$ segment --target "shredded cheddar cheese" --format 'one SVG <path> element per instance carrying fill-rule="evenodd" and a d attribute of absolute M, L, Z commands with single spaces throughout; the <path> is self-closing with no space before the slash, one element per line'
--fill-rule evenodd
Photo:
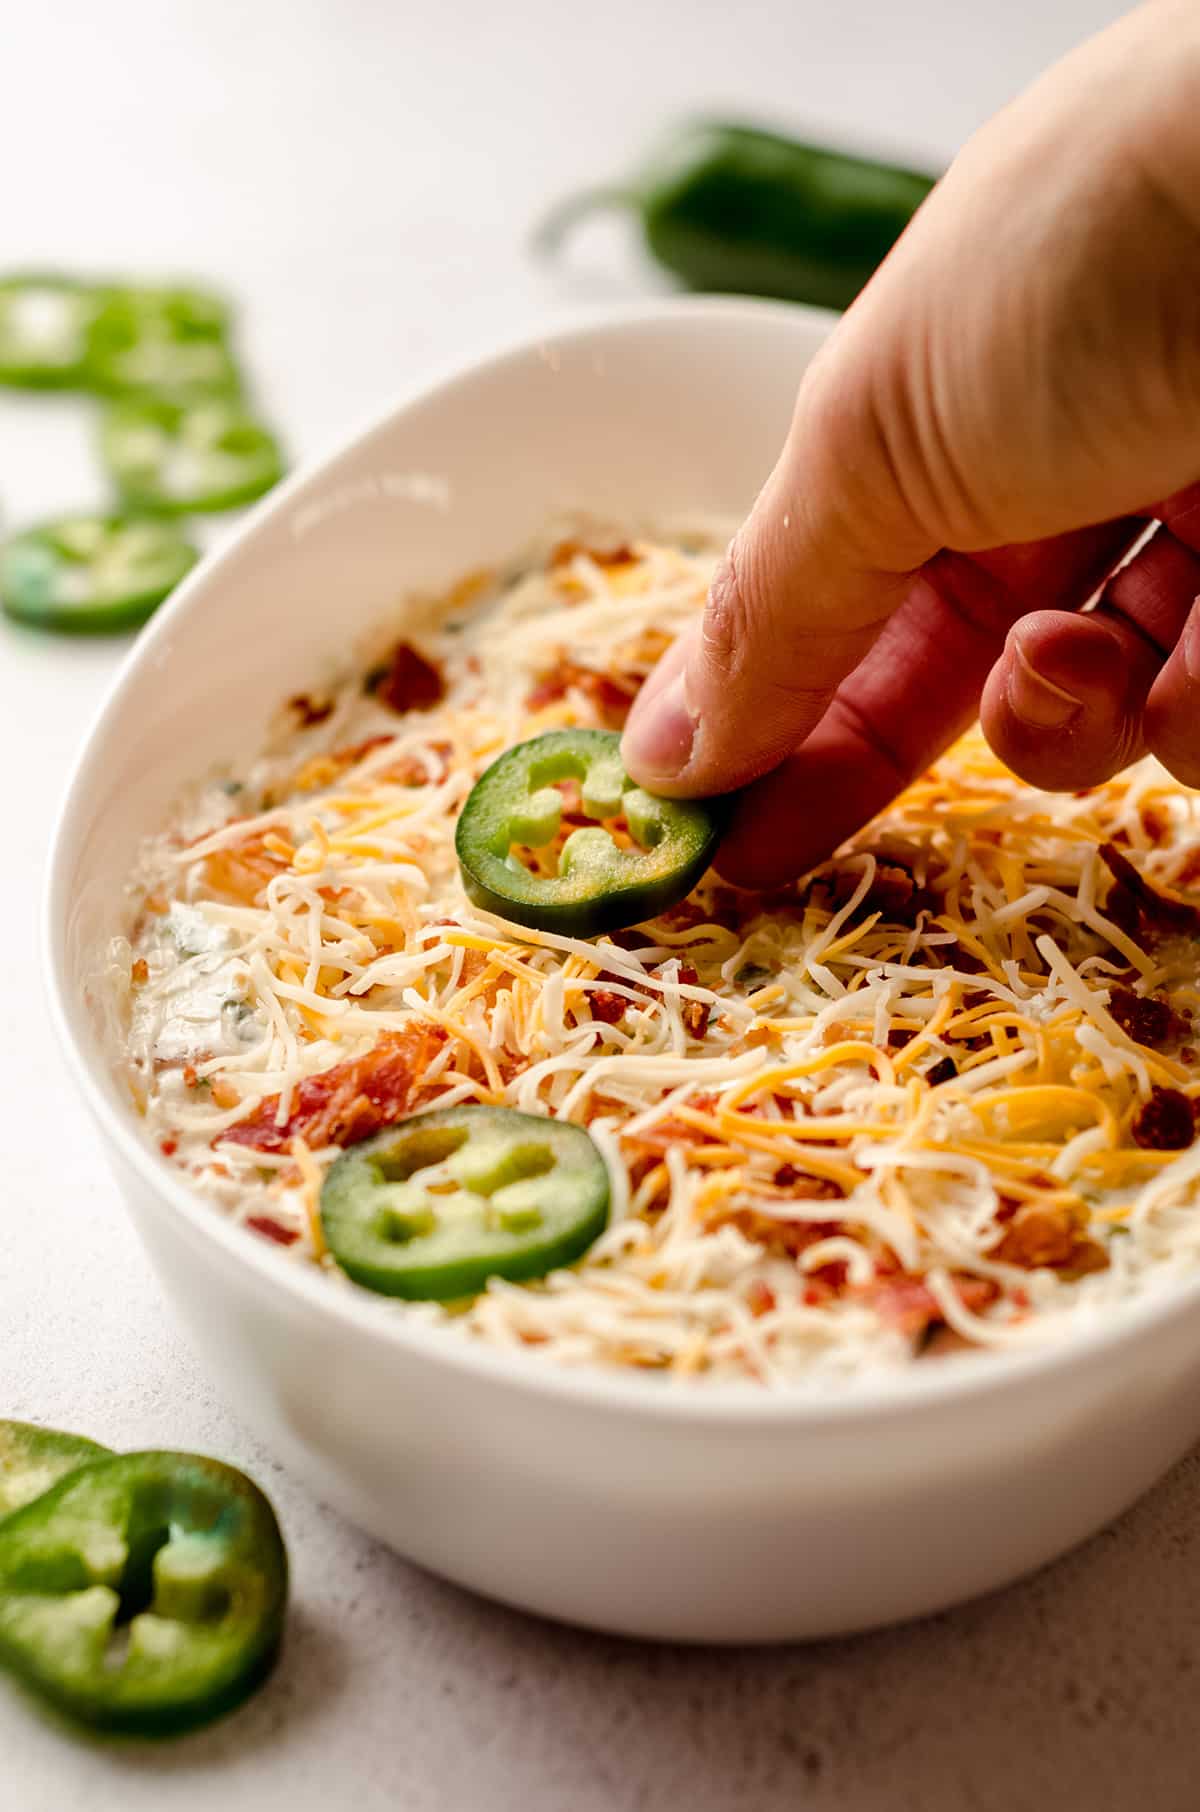
<path fill-rule="evenodd" d="M 320 1181 L 342 1146 L 403 1114 L 464 1101 L 501 1103 L 586 1124 L 613 1179 L 611 1224 L 582 1262 L 535 1285 L 493 1284 L 467 1309 L 396 1306 L 478 1339 L 534 1348 L 556 1362 L 632 1366 L 689 1380 L 843 1378 L 918 1357 L 933 1332 L 983 1349 L 1050 1338 L 1200 1264 L 1200 1058 L 1200 945 L 1177 912 L 1161 938 L 1130 918 L 1103 847 L 1116 846 L 1151 887 L 1184 902 L 1200 880 L 1196 802 L 1147 761 L 1084 795 L 1052 798 L 1020 783 L 971 732 L 817 874 L 771 898 L 735 893 L 710 874 L 681 909 L 616 938 L 590 942 L 506 925 L 467 903 L 453 856 L 454 821 L 475 778 L 498 751 L 542 728 L 620 723 L 641 681 L 702 604 L 713 553 L 642 541 L 614 552 L 574 542 L 505 577 L 480 578 L 418 611 L 414 661 L 427 691 L 413 706 L 353 676 L 321 694 L 331 708 L 283 725 L 251 772 L 203 788 L 143 852 L 131 940 L 116 953 L 127 1000 L 130 1079 L 150 1136 L 222 1209 L 337 1279 L 320 1233 Z"/>

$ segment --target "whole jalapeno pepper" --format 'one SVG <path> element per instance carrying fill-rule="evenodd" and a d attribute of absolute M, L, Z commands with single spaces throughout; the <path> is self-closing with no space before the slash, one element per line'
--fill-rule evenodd
<path fill-rule="evenodd" d="M 238 1704 L 269 1671 L 280 1641 L 287 1594 L 287 1559 L 274 1511 L 257 1487 L 239 1471 L 194 1455 L 150 1452 L 98 1460 L 73 1472 L 0 1523 L 0 1662 L 29 1687 L 71 1717 L 97 1728 L 139 1735 L 165 1734 L 207 1721 Z"/>
<path fill-rule="evenodd" d="M 690 288 L 701 291 L 744 293 L 843 309 L 855 298 L 935 184 L 934 176 L 742 125 L 698 122 L 681 130 L 640 178 L 570 198 L 550 215 L 536 237 L 540 248 L 552 251 L 579 218 L 601 206 L 631 207 L 640 217 L 647 247 L 656 260 Z"/>

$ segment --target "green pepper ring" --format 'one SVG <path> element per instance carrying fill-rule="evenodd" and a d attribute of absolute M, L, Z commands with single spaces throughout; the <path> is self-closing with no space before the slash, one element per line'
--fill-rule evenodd
<path fill-rule="evenodd" d="M 40 1495 L 69 1473 L 94 1461 L 111 1457 L 111 1450 L 85 1437 L 21 1421 L 0 1420 L 0 1521 Z"/>
<path fill-rule="evenodd" d="M 21 1681 L 61 1711 L 94 1728 L 134 1735 L 164 1735 L 206 1722 L 239 1704 L 271 1669 L 281 1639 L 287 1594 L 287 1556 L 274 1512 L 261 1491 L 243 1474 L 214 1460 L 186 1454 L 146 1452 L 99 1460 L 76 1471 L 0 1523 L 0 1661 Z"/>
<path fill-rule="evenodd" d="M 326 1243 L 338 1266 L 357 1283 L 379 1293 L 416 1300 L 454 1300 L 478 1294 L 493 1276 L 516 1282 L 539 1278 L 580 1258 L 607 1225 L 610 1188 L 606 1164 L 585 1129 L 571 1123 L 499 1107 L 465 1104 L 410 1117 L 341 1154 L 328 1173 L 321 1190 L 321 1220 Z M 436 1193 L 420 1181 L 426 1170 L 437 1184 Z"/>
<path fill-rule="evenodd" d="M 621 765 L 617 732 L 582 728 L 551 731 L 508 750 L 489 766 L 467 797 L 456 828 L 456 851 L 467 893 L 474 903 L 504 919 L 538 929 L 585 938 L 650 920 L 686 896 L 709 868 L 723 832 L 724 808 L 720 801 L 659 800 L 633 786 Z M 509 854 L 513 844 L 543 845 L 558 833 L 562 801 L 552 790 L 555 780 L 574 778 L 582 783 L 584 808 L 598 823 L 574 832 L 562 849 L 558 876 L 538 878 Z M 599 822 L 623 811 L 640 848 L 621 851 Z"/>
<path fill-rule="evenodd" d="M 199 552 L 174 525 L 150 516 L 98 515 L 82 512 L 31 526 L 0 546 L 0 605 L 12 618 L 35 627 L 80 634 L 115 633 L 142 624 L 198 560 Z M 87 588 L 88 543 L 93 543 L 93 562 L 103 550 L 106 536 L 109 552 L 120 551 L 120 536 L 131 535 L 141 543 L 143 562 L 131 569 L 126 589 Z M 75 572 L 82 576 L 80 587 L 66 583 Z"/>
<path fill-rule="evenodd" d="M 43 390 L 80 388 L 86 381 L 86 348 L 90 321 L 98 304 L 97 294 L 90 286 L 56 272 L 27 272 L 0 279 L 0 385 Z M 77 307 L 78 319 L 71 333 L 70 355 L 52 359 L 40 356 L 36 343 L 28 344 L 23 352 L 4 331 L 3 316 L 23 301 L 31 292 L 50 293 Z"/>
<path fill-rule="evenodd" d="M 235 398 L 211 396 L 180 402 L 164 398 L 134 396 L 112 402 L 99 429 L 102 456 L 127 507 L 163 514 L 206 513 L 234 508 L 259 498 L 279 480 L 284 468 L 279 445 L 273 435 Z M 174 445 L 190 451 L 200 471 L 207 462 L 210 477 L 181 492 L 172 491 L 164 477 Z"/>

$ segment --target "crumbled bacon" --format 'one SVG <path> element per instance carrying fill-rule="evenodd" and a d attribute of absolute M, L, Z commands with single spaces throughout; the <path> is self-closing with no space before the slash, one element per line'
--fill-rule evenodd
<path fill-rule="evenodd" d="M 445 694 L 445 683 L 440 668 L 406 641 L 400 641 L 394 648 L 382 672 L 373 677 L 372 689 L 380 702 L 397 713 L 429 709 L 441 702 Z"/>
<path fill-rule="evenodd" d="M 1108 1011 L 1121 1029 L 1135 1042 L 1147 1048 L 1162 1050 L 1183 1028 L 1182 1023 L 1172 1009 L 1169 1002 L 1157 995 L 1140 996 L 1128 988 L 1116 987 L 1110 993 Z"/>
<path fill-rule="evenodd" d="M 944 1311 L 923 1278 L 909 1274 L 901 1273 L 890 1276 L 878 1277 L 863 1290 L 862 1296 L 881 1318 L 905 1334 L 914 1338 L 945 1322 Z M 997 1285 L 991 1280 L 955 1274 L 952 1279 L 963 1307 L 976 1315 L 994 1302 L 1000 1293 Z"/>
<path fill-rule="evenodd" d="M 601 728 L 622 729 L 633 701 L 643 682 L 643 675 L 621 671 L 609 673 L 587 667 L 561 652 L 552 666 L 541 673 L 525 701 L 527 710 L 538 711 L 561 701 L 571 689 L 580 691 L 590 704 Z"/>
<path fill-rule="evenodd" d="M 282 1224 L 270 1216 L 262 1215 L 255 1215 L 246 1217 L 245 1226 L 275 1243 L 285 1246 L 295 1243 L 300 1238 L 297 1231 Z"/>
<path fill-rule="evenodd" d="M 932 910 L 934 904 L 927 890 L 919 887 L 910 871 L 898 863 L 880 862 L 867 892 L 855 911 L 855 918 L 878 912 L 884 921 L 913 926 L 920 912 Z M 862 875 L 856 870 L 836 870 L 832 876 L 821 876 L 814 885 L 814 892 L 828 891 L 835 909 L 843 906 L 850 900 L 861 883 Z"/>
<path fill-rule="evenodd" d="M 384 1033 L 370 1052 L 303 1081 L 296 1090 L 292 1112 L 283 1126 L 276 1125 L 279 1096 L 268 1097 L 249 1117 L 220 1135 L 221 1139 L 269 1152 L 287 1152 L 297 1136 L 316 1149 L 333 1144 L 345 1146 L 361 1141 L 410 1112 L 421 1094 L 423 1073 L 447 1036 L 441 1028 L 423 1023 L 397 1032 Z"/>
<path fill-rule="evenodd" d="M 575 538 L 566 538 L 556 543 L 549 556 L 548 565 L 553 570 L 570 564 L 578 555 L 583 554 L 601 569 L 611 569 L 636 563 L 637 556 L 633 548 L 627 543 L 622 542 L 609 549 L 596 548 Z"/>
<path fill-rule="evenodd" d="M 692 1039 L 703 1039 L 707 1032 L 711 1009 L 709 1003 L 685 999 L 681 1003 L 681 1019 L 685 1030 Z M 699 985 L 699 975 L 694 966 L 688 963 L 680 963 L 677 980 L 681 985 L 694 986 Z"/>
<path fill-rule="evenodd" d="M 131 965 L 131 980 L 136 985 L 143 985 L 149 980 L 149 967 L 145 958 L 138 957 Z"/>
<path fill-rule="evenodd" d="M 1177 1089 L 1155 1086 L 1148 1101 L 1142 1105 L 1132 1121 L 1131 1132 L 1134 1142 L 1140 1147 L 1151 1150 L 1181 1150 L 1191 1145 L 1196 1137 L 1196 1108 L 1190 1098 Z"/>
<path fill-rule="evenodd" d="M 1108 917 L 1130 936 L 1150 944 L 1169 936 L 1200 936 L 1200 907 L 1155 888 L 1112 841 L 1100 846 L 1100 853 L 1115 878 L 1104 907 Z"/>
<path fill-rule="evenodd" d="M 299 729 L 308 728 L 327 720 L 334 710 L 334 702 L 329 696 L 302 693 L 291 696 L 287 701 L 287 707 L 295 716 Z"/>
<path fill-rule="evenodd" d="M 745 1206 L 714 1216 L 709 1226 L 731 1226 L 769 1255 L 796 1259 L 812 1245 L 835 1234 L 838 1230 L 835 1222 L 814 1222 L 800 1219 L 790 1220 L 764 1214 L 751 1207 Z M 840 1196 L 835 1186 L 818 1179 L 802 1178 L 810 1187 L 794 1187 L 789 1193 L 795 1199 L 826 1200 Z M 828 1282 L 834 1282 L 832 1267 L 821 1267 L 821 1273 Z"/>
<path fill-rule="evenodd" d="M 936 1087 L 958 1076 L 958 1065 L 952 1057 L 945 1056 L 933 1064 L 925 1074 L 925 1081 L 932 1087 Z"/>
<path fill-rule="evenodd" d="M 207 884 L 214 894 L 242 902 L 255 903 L 273 878 L 284 871 L 288 865 L 280 854 L 266 845 L 263 832 L 249 837 L 242 843 L 214 851 L 204 859 L 204 875 Z"/>
<path fill-rule="evenodd" d="M 623 1018 L 631 1003 L 622 995 L 610 989 L 601 987 L 589 992 L 586 997 L 593 1019 L 609 1024 L 617 1024 Z"/>
<path fill-rule="evenodd" d="M 159 1148 L 163 1155 L 169 1157 L 174 1156 L 178 1150 L 178 1141 L 172 1137 L 166 1137 L 160 1140 Z"/>
<path fill-rule="evenodd" d="M 1103 1247 L 1085 1234 L 1086 1216 L 1068 1204 L 1026 1202 L 1015 1207 L 1009 1216 L 998 1215 L 997 1219 L 1007 1219 L 1005 1235 L 995 1249 L 995 1257 L 1001 1262 L 1027 1269 L 1049 1268 L 1074 1276 L 1106 1268 L 1109 1261 Z"/>

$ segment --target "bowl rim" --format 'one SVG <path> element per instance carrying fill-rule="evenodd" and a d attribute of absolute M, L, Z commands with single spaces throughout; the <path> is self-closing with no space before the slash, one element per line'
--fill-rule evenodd
<path fill-rule="evenodd" d="M 138 637 L 92 712 L 53 817 L 41 904 L 39 949 L 51 1019 L 69 1070 L 103 1137 L 144 1186 L 157 1212 L 180 1218 L 187 1233 L 254 1277 L 259 1286 L 351 1334 L 476 1380 L 523 1394 L 666 1422 L 740 1425 L 852 1426 L 874 1418 L 914 1417 L 944 1404 L 975 1405 L 998 1393 L 1090 1365 L 1102 1355 L 1134 1343 L 1200 1304 L 1200 1279 L 1165 1279 L 1116 1305 L 1104 1323 L 1091 1323 L 1042 1344 L 945 1356 L 934 1366 L 903 1365 L 835 1380 L 791 1380 L 772 1386 L 745 1379 L 684 1383 L 656 1372 L 634 1374 L 591 1365 L 557 1365 L 534 1351 L 501 1349 L 403 1312 L 403 1305 L 340 1284 L 227 1218 L 159 1154 L 101 1089 L 74 1029 L 66 945 L 67 875 L 77 839 L 76 820 L 94 746 L 120 713 L 126 695 L 197 594 L 206 592 L 263 520 L 286 512 L 300 494 L 397 417 L 456 387 L 535 354 L 552 361 L 560 351 L 705 317 L 722 329 L 788 321 L 826 336 L 838 317 L 825 310 L 740 296 L 670 297 L 599 307 L 470 348 L 418 378 L 287 478 L 252 509 L 221 547 L 206 553 Z"/>

